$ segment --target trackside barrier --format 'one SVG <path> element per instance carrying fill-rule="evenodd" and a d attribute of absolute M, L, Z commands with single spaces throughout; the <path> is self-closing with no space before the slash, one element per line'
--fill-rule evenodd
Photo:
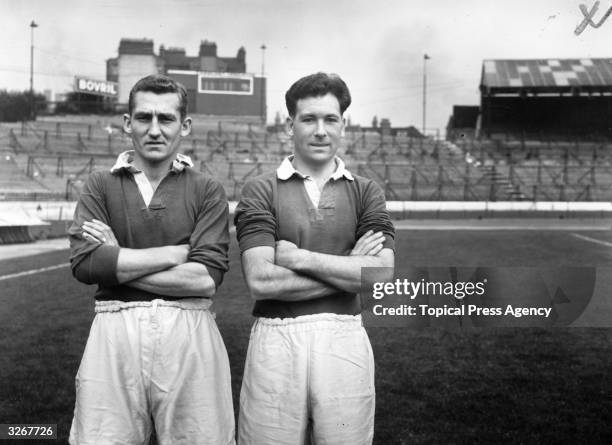
<path fill-rule="evenodd" d="M 459 218 L 491 218 L 510 217 L 533 218 L 612 218 L 612 202 L 561 202 L 557 201 L 541 202 L 524 202 L 509 201 L 505 202 L 471 201 L 387 201 L 387 208 L 393 219 L 409 219 L 432 218 L 446 219 Z M 0 244 L 31 242 L 49 236 L 63 236 L 73 216 L 77 202 L 69 201 L 31 202 L 27 201 L 0 201 Z M 237 205 L 237 201 L 229 201 L 230 216 L 234 214 Z"/>
<path fill-rule="evenodd" d="M 35 234 L 30 231 L 30 226 L 0 226 L 0 244 L 26 243 L 35 241 L 37 238 Z"/>
<path fill-rule="evenodd" d="M 0 226 L 17 225 L 45 224 L 46 221 L 67 221 L 72 220 L 77 201 L 0 201 Z"/>
<path fill-rule="evenodd" d="M 39 238 L 44 237 L 45 229 L 49 224 L 36 215 L 10 205 L 4 205 L 0 212 L 0 244 L 5 244 L 31 242 Z"/>
<path fill-rule="evenodd" d="M 534 217 L 591 217 L 595 218 L 612 217 L 612 203 L 608 202 L 518 202 L 514 201 L 496 202 L 466 201 L 387 201 L 386 205 L 388 212 L 396 219 L 426 217 L 452 218 L 471 217 L 498 217 L 511 216 Z M 229 201 L 229 213 L 233 215 L 237 205 L 237 201 Z"/>
<path fill-rule="evenodd" d="M 571 202 L 549 201 L 544 202 L 516 201 L 500 201 L 496 202 L 482 201 L 387 201 L 387 209 L 395 218 L 414 217 L 421 213 L 437 214 L 441 217 L 452 217 L 471 216 L 479 214 L 485 217 L 503 216 L 510 214 L 540 217 L 564 215 L 568 217 L 588 215 L 595 217 L 603 217 L 612 216 L 612 202 Z M 42 201 L 38 202 L 22 201 L 0 201 L 0 226 L 6 219 L 6 215 L 24 215 L 46 221 L 71 221 L 76 205 L 76 201 Z M 237 201 L 229 201 L 229 210 L 232 215 L 235 210 Z"/>
<path fill-rule="evenodd" d="M 589 217 L 597 218 L 604 217 L 612 217 L 612 202 L 581 202 L 547 201 L 534 202 L 528 201 L 499 201 L 495 202 L 487 201 L 387 201 L 387 209 L 394 219 L 424 218 L 458 218 L 531 217 L 556 218 Z"/>

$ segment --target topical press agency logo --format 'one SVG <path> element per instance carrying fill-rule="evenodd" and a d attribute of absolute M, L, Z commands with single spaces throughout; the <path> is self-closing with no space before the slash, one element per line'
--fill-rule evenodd
<path fill-rule="evenodd" d="M 362 269 L 362 300 L 364 321 L 368 326 L 441 327 L 554 326 L 568 326 L 580 316 L 591 299 L 595 285 L 596 271 L 594 267 L 537 268 L 514 267 L 415 267 L 409 269 L 405 276 L 396 278 L 390 282 L 377 281 L 375 277 L 380 276 L 380 269 Z"/>

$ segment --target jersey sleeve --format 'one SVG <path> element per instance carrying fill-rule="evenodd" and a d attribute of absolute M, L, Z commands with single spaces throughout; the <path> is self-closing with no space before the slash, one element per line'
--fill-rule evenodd
<path fill-rule="evenodd" d="M 203 197 L 200 203 L 194 231 L 190 237 L 190 251 L 188 257 L 188 261 L 200 263 L 206 267 L 217 288 L 221 283 L 224 275 L 229 268 L 228 254 L 229 246 L 229 217 L 228 202 L 222 185 L 217 181 L 211 178 L 207 178 L 199 195 Z"/>
<path fill-rule="evenodd" d="M 82 224 L 93 219 L 97 219 L 109 225 L 109 218 L 105 204 L 103 180 L 102 172 L 94 172 L 89 177 L 79 197 L 75 211 L 73 221 L 68 231 L 70 244 L 70 263 L 73 275 L 78 280 L 87 284 L 98 284 L 104 286 L 113 286 L 118 284 L 116 275 L 119 246 L 111 246 L 87 240 L 82 235 Z"/>
<path fill-rule="evenodd" d="M 236 233 L 241 252 L 243 252 L 251 248 L 261 246 L 269 246 L 274 247 L 276 240 L 276 220 L 273 207 L 273 187 L 272 182 L 277 179 L 274 177 L 270 178 L 257 178 L 246 183 L 243 188 L 241 193 L 241 197 L 235 211 L 234 221 L 236 228 Z"/>
<path fill-rule="evenodd" d="M 383 232 L 385 239 L 383 244 L 383 248 L 389 248 L 395 251 L 395 230 L 388 212 L 386 208 L 386 202 L 383 190 L 376 182 L 369 180 L 364 188 L 363 194 L 361 198 L 362 208 L 357 227 L 356 239 L 358 239 L 362 236 L 369 230 L 376 232 Z"/>

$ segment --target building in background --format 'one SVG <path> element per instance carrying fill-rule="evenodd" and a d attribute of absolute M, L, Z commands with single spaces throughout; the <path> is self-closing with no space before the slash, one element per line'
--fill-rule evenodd
<path fill-rule="evenodd" d="M 118 50 L 118 57 L 107 60 L 107 73 L 106 80 L 118 83 L 118 97 L 117 99 L 119 103 L 127 103 L 131 87 L 136 81 L 145 76 L 151 74 L 164 72 L 162 59 L 155 54 L 153 40 L 147 39 L 121 39 Z"/>
<path fill-rule="evenodd" d="M 449 119 L 446 129 L 446 139 L 452 141 L 460 140 L 465 138 L 472 139 L 476 136 L 476 129 L 479 128 L 478 120 L 480 115 L 480 107 L 477 105 L 453 105 L 453 112 Z"/>
<path fill-rule="evenodd" d="M 256 118 L 260 120 L 265 114 L 265 78 L 251 74 L 224 73 L 195 71 L 169 70 L 168 75 L 181 83 L 186 87 L 188 95 L 188 113 L 193 114 L 202 114 L 220 116 L 232 116 L 244 118 Z"/>
<path fill-rule="evenodd" d="M 246 72 L 246 50 L 240 46 L 235 57 L 218 57 L 216 43 L 205 40 L 201 42 L 197 56 L 188 56 L 184 48 L 159 46 L 159 55 L 155 53 L 153 39 L 125 39 L 120 40 L 117 57 L 106 60 L 107 80 L 118 83 L 118 103 L 127 104 L 131 87 L 139 79 L 149 74 L 164 73 L 182 83 L 187 88 L 189 104 L 188 112 L 192 114 L 203 114 L 217 116 L 231 116 L 264 120 L 266 113 L 266 78 Z"/>
<path fill-rule="evenodd" d="M 576 137 L 592 139 L 612 139 L 612 60 L 608 58 L 585 58 L 579 59 L 487 60 L 483 62 L 480 86 L 481 97 L 480 110 L 480 123 L 482 132 L 487 136 L 501 133 L 530 138 L 534 137 L 571 139 Z"/>

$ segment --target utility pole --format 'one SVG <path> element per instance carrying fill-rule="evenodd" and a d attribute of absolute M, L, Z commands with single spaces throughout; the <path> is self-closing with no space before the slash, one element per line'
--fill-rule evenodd
<path fill-rule="evenodd" d="M 263 124 L 265 127 L 266 121 L 265 98 L 266 94 L 265 70 L 265 55 L 266 45 L 262 44 L 260 48 L 262 51 L 261 75 L 261 92 L 260 109 L 260 113 Z"/>
<path fill-rule="evenodd" d="M 33 41 L 34 37 L 34 28 L 38 27 L 38 26 L 33 19 L 30 24 L 31 32 L 30 60 L 30 117 L 33 121 L 36 115 L 35 111 L 34 102 L 33 79 L 33 67 L 34 49 L 34 45 Z"/>
<path fill-rule="evenodd" d="M 422 116 L 422 132 L 425 137 L 426 131 L 426 100 L 427 80 L 426 73 L 427 61 L 431 58 L 426 54 L 424 54 L 423 63 L 423 93 Z"/>

